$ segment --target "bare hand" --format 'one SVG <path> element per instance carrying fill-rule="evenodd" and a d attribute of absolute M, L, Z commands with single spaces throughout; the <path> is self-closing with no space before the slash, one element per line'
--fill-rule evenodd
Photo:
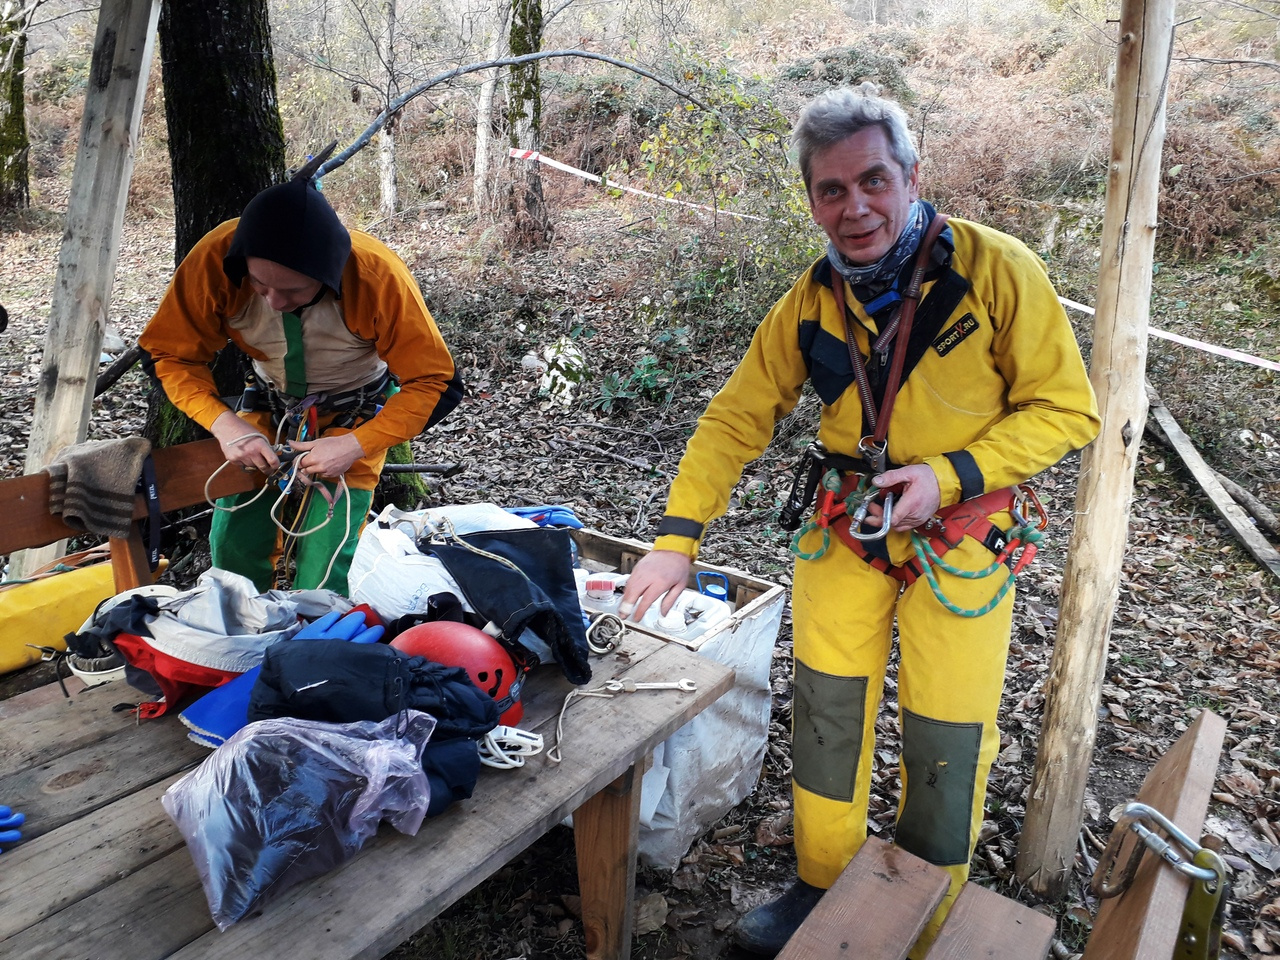
<path fill-rule="evenodd" d="M 326 437 L 311 441 L 292 440 L 289 445 L 294 449 L 302 452 L 295 462 L 299 477 L 305 482 L 314 477 L 338 478 L 346 473 L 356 461 L 367 455 L 353 434 L 348 434 Z"/>
<path fill-rule="evenodd" d="M 678 552 L 669 550 L 653 550 L 638 562 L 628 578 L 619 608 L 619 616 L 638 622 L 654 602 L 666 594 L 659 611 L 664 615 L 670 612 L 681 592 L 687 584 L 692 564 L 690 558 Z"/>
<path fill-rule="evenodd" d="M 279 466 L 279 462 L 269 438 L 229 410 L 218 416 L 209 431 L 219 443 L 225 459 L 246 469 L 255 469 L 267 474 L 273 473 Z"/>
<path fill-rule="evenodd" d="M 872 478 L 872 483 L 879 488 L 901 488 L 895 497 L 891 521 L 891 530 L 912 530 L 934 516 L 940 505 L 940 490 L 936 475 L 928 465 L 917 464 L 890 470 Z M 868 519 L 874 527 L 880 524 L 883 512 L 882 505 L 875 503 L 870 506 Z"/>

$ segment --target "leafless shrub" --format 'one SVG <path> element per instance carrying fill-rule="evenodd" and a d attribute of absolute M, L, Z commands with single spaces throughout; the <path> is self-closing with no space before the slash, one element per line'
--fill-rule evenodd
<path fill-rule="evenodd" d="M 1214 123 L 1198 120 L 1193 124 L 1170 126 L 1165 137 L 1160 202 L 1160 242 L 1177 255 L 1201 256 L 1225 239 L 1243 249 L 1250 249 L 1261 235 L 1251 227 L 1277 210 L 1276 192 L 1280 185 L 1280 143 L 1274 139 L 1250 145 L 1231 121 Z"/>

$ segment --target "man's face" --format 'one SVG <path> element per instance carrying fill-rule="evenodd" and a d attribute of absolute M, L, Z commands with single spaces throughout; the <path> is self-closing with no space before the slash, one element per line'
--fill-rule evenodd
<path fill-rule="evenodd" d="M 881 126 L 868 127 L 815 153 L 811 162 L 809 198 L 813 218 L 849 263 L 861 266 L 873 264 L 890 250 L 903 230 L 911 203 L 918 197 L 918 163 L 905 178 L 902 169 L 892 155 L 888 138 Z"/>
<path fill-rule="evenodd" d="M 292 312 L 314 300 L 321 288 L 320 282 L 273 261 L 251 256 L 246 258 L 249 282 L 253 290 L 265 299 L 272 309 L 282 312 Z"/>

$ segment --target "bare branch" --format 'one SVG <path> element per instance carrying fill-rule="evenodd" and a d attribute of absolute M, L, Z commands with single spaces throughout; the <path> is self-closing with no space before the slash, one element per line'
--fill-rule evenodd
<path fill-rule="evenodd" d="M 1195 56 L 1185 56 L 1175 58 L 1181 62 L 1236 66 L 1248 68 L 1261 68 L 1280 71 L 1280 62 L 1272 61 L 1228 58 L 1215 58 Z"/>
<path fill-rule="evenodd" d="M 341 166 L 367 144 L 386 122 L 409 102 L 433 87 L 465 75 L 495 68 L 519 66 L 540 60 L 574 57 L 604 62 L 647 78 L 706 111 L 724 120 L 718 111 L 693 94 L 667 79 L 634 64 L 608 56 L 578 49 L 541 52 L 468 64 L 437 75 L 423 82 L 388 104 L 367 128 L 346 148 L 324 164 L 317 172 L 316 176 L 322 176 Z M 725 120 L 726 128 L 750 147 L 748 138 Z"/>

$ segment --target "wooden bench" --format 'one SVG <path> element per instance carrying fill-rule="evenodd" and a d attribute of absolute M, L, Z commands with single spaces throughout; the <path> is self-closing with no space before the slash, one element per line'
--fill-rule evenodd
<path fill-rule="evenodd" d="M 905 957 L 949 888 L 945 871 L 876 838 L 870 837 L 779 955 L 777 960 L 898 960 Z M 1152 855 L 1145 855 L 1129 888 L 1118 897 L 1103 900 L 1084 954 L 1085 960 L 1169 960 L 1172 956 L 1190 880 Z M 971 882 L 964 885 L 926 958 L 936 960 L 1043 960 L 1050 948 L 1055 926 L 1053 918 Z M 1225 721 L 1206 709 L 1149 773 L 1136 798 L 1161 812 L 1192 838 L 1200 836 L 1225 732 Z M 1137 838 L 1132 833 L 1122 846 L 1118 862 L 1124 864 Z"/>
<path fill-rule="evenodd" d="M 88 690 L 73 678 L 70 698 L 48 685 L 0 703 L 0 801 L 27 814 L 23 842 L 5 852 L 0 867 L 0 955 L 10 960 L 93 957 L 97 960 L 198 960 L 279 955 L 313 960 L 381 957 L 569 816 L 573 818 L 587 956 L 612 959 L 629 956 L 639 807 L 639 772 L 651 750 L 732 687 L 734 671 L 679 646 L 631 630 L 613 655 L 594 661 L 593 687 L 612 677 L 651 683 L 687 677 L 696 682 L 695 692 L 668 691 L 576 700 L 564 716 L 564 762 L 554 765 L 542 754 L 514 771 L 483 770 L 473 798 L 426 822 L 415 838 L 383 829 L 354 859 L 331 873 L 293 888 L 260 914 L 217 932 L 190 856 L 158 801 L 168 785 L 207 756 L 173 715 L 140 724 L 115 704 L 144 699 L 118 681 Z M 47 476 L 0 481 L 0 553 L 61 540 L 69 531 L 47 513 Z M 221 459 L 212 440 L 155 453 L 163 510 L 202 502 L 204 482 Z M 525 726 L 552 742 L 569 684 L 551 668 L 535 671 L 524 691 Z M 134 536 L 111 542 L 117 588 L 122 589 L 150 580 L 135 525 Z M 213 494 L 222 495 L 251 487 L 251 475 L 225 470 Z"/>

